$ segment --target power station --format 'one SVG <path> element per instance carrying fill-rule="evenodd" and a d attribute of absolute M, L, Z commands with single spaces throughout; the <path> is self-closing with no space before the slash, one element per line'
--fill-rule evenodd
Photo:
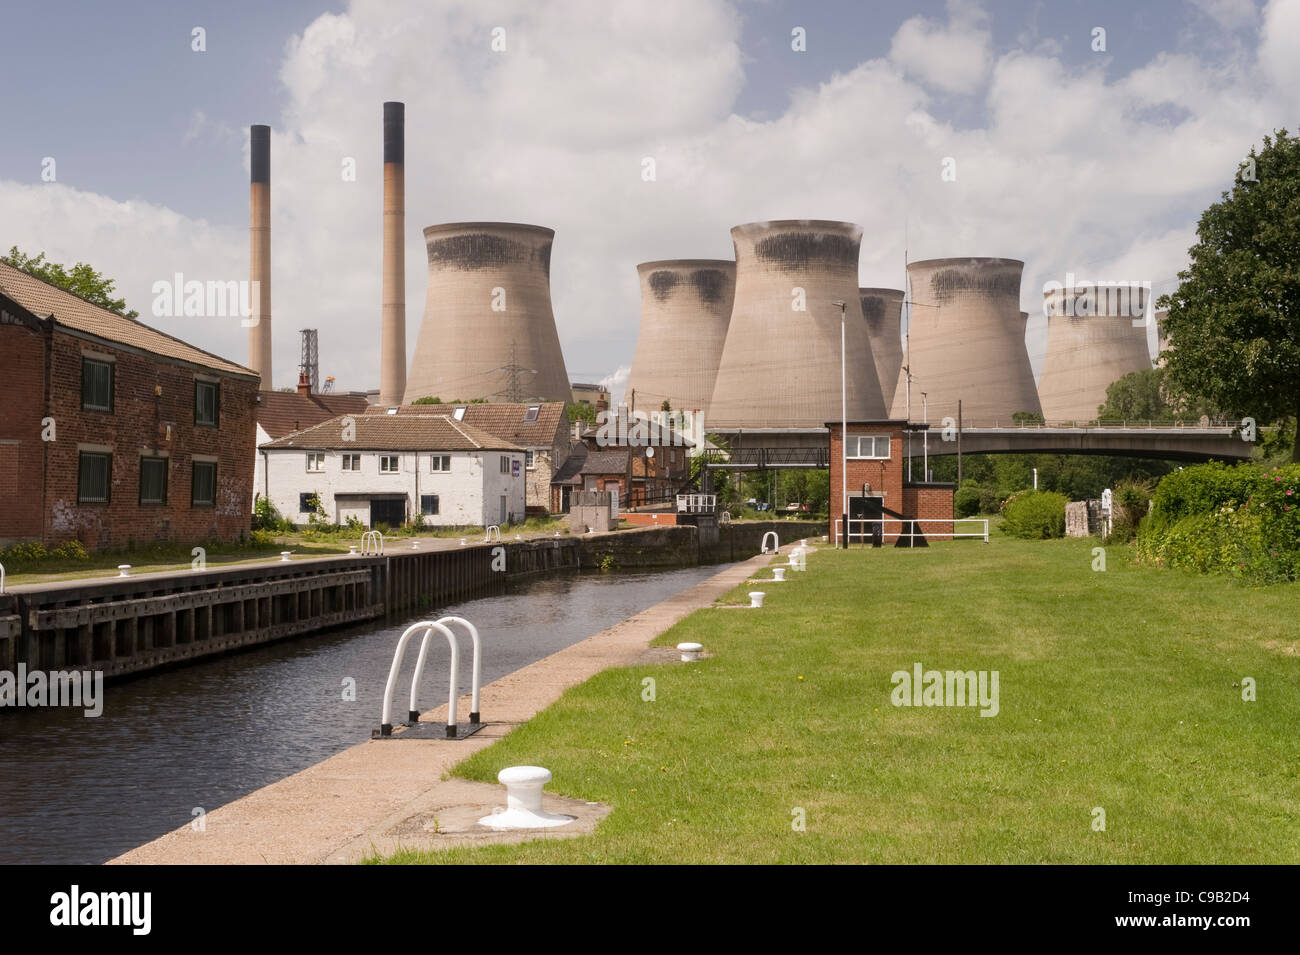
<path fill-rule="evenodd" d="M 901 324 L 901 313 L 905 294 L 903 290 L 883 288 L 859 288 L 859 299 L 867 329 L 878 378 L 887 405 L 892 402 L 902 365 Z M 892 409 L 887 408 L 890 417 L 894 417 Z"/>
<path fill-rule="evenodd" d="M 851 420 L 885 419 L 886 411 L 858 292 L 858 262 L 862 227 L 853 223 L 817 220 L 784 220 L 738 225 L 731 230 L 736 258 L 735 299 L 710 408 L 709 427 L 822 427 L 826 421 L 841 419 L 841 306 L 843 302 L 847 406 Z"/>
<path fill-rule="evenodd" d="M 1048 422 L 1096 419 L 1109 385 L 1126 374 L 1151 368 L 1144 317 L 1146 304 L 1145 289 L 1137 286 L 1108 287 L 1085 285 L 1045 292 L 1044 303 L 1048 321 L 1047 348 L 1038 387 L 1043 413 Z"/>
<path fill-rule="evenodd" d="M 481 222 L 434 225 L 424 229 L 428 260 L 428 279 L 425 310 L 402 401 L 407 404 L 422 397 L 438 397 L 447 401 L 482 398 L 513 401 L 571 400 L 571 391 L 551 304 L 549 275 L 554 230 L 527 224 Z"/>
<path fill-rule="evenodd" d="M 709 407 L 733 309 L 736 279 L 736 263 L 725 260 L 684 259 L 649 262 L 637 265 L 641 296 L 641 321 L 636 351 L 626 390 L 626 403 L 635 411 L 658 411 L 666 401 L 672 410 L 702 412 L 706 422 L 710 420 Z"/>
<path fill-rule="evenodd" d="M 911 292 L 907 349 L 903 360 L 911 375 L 911 413 L 918 411 L 919 392 L 927 393 L 929 422 L 958 417 L 958 401 L 966 424 L 1010 425 L 1015 412 L 1040 413 L 1040 403 L 1025 342 L 1025 326 L 1019 304 L 1022 262 L 1016 259 L 968 257 L 916 261 L 906 266 Z M 908 417 L 908 374 L 900 375 L 892 406 L 894 417 Z"/>

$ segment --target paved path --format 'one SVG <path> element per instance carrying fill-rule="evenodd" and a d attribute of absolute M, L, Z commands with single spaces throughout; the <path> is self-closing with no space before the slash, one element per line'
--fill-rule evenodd
<path fill-rule="evenodd" d="M 650 641 L 696 609 L 706 607 L 771 561 L 773 555 L 759 555 L 734 566 L 608 629 L 482 687 L 481 709 L 491 722 L 466 741 L 422 740 L 365 742 L 206 814 L 203 833 L 185 826 L 111 860 L 109 864 L 302 864 L 357 861 L 373 847 L 384 848 L 394 822 L 418 815 L 463 781 L 441 779 L 455 764 L 499 738 L 558 699 L 564 691 L 607 668 L 631 665 L 644 653 Z M 446 723 L 446 705 L 423 714 L 423 720 Z M 459 704 L 462 717 L 469 712 L 468 694 Z"/>

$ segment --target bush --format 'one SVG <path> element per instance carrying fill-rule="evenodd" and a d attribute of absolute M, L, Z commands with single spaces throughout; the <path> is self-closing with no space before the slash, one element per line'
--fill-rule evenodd
<path fill-rule="evenodd" d="M 49 552 L 49 556 L 56 559 L 70 561 L 85 561 L 89 559 L 89 554 L 79 540 L 70 540 L 62 543 Z"/>
<path fill-rule="evenodd" d="M 17 568 L 33 565 L 47 558 L 48 553 L 43 544 L 38 541 L 16 543 L 3 552 L 3 562 L 11 573 Z"/>
<path fill-rule="evenodd" d="M 992 488 L 981 488 L 980 495 L 979 512 L 985 514 L 995 514 L 1000 512 L 1002 502 L 996 490 Z"/>
<path fill-rule="evenodd" d="M 954 515 L 960 518 L 969 517 L 979 512 L 981 500 L 981 489 L 973 486 L 963 486 L 954 493 Z"/>
<path fill-rule="evenodd" d="M 253 511 L 252 530 L 282 530 L 283 520 L 268 498 L 259 495 L 255 500 Z"/>
<path fill-rule="evenodd" d="M 1134 481 L 1126 481 L 1118 483 L 1113 491 L 1112 499 L 1111 530 L 1106 542 L 1128 543 L 1134 539 L 1138 525 L 1147 512 L 1151 493 L 1150 489 L 1145 483 Z"/>
<path fill-rule="evenodd" d="M 1004 517 L 1003 530 L 1011 535 L 1028 539 L 1042 539 L 1063 537 L 1065 528 L 1065 507 L 1068 502 L 1065 496 L 1054 492 L 1036 491 L 1021 491 L 1013 495 L 1003 504 L 1002 513 Z"/>

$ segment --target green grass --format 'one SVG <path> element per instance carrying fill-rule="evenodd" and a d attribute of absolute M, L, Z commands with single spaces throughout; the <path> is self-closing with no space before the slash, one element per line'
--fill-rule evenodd
<path fill-rule="evenodd" d="M 809 556 L 809 573 L 768 588 L 763 610 L 708 609 L 694 613 L 657 640 L 660 645 L 698 639 L 714 656 L 700 663 L 654 665 L 604 671 L 456 770 L 463 777 L 490 782 L 504 765 L 539 764 L 553 770 L 552 792 L 611 804 L 615 809 L 593 836 L 428 853 L 403 852 L 387 862 L 459 862 L 1295 863 L 1300 860 L 1300 691 L 1295 584 L 1259 589 L 1132 565 L 1124 548 L 1108 548 L 1106 572 L 1092 571 L 1094 540 L 1020 541 L 996 535 L 991 542 L 953 541 L 922 550 L 821 550 Z M 1000 714 L 986 719 L 975 708 L 893 707 L 890 675 L 919 661 L 927 668 L 1000 671 Z M 1246 675 L 1257 680 L 1258 702 L 1244 702 L 1237 684 Z M 1106 831 L 1092 831 L 1094 806 L 1106 810 Z M 645 677 L 656 680 L 656 701 L 641 700 Z M 796 808 L 806 812 L 806 832 L 791 828 Z M 744 601 L 744 584 L 722 600 Z"/>

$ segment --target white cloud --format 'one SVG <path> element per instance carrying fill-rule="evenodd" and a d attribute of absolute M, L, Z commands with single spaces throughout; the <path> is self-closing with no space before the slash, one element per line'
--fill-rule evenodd
<path fill-rule="evenodd" d="M 912 258 L 998 254 L 1026 260 L 1021 307 L 1036 311 L 1043 281 L 1065 273 L 1157 281 L 1182 269 L 1197 215 L 1226 186 L 1239 158 L 1294 109 L 1300 80 L 1290 38 L 1300 33 L 1300 0 L 1273 0 L 1263 18 L 1258 68 L 1159 51 L 1128 76 L 1109 75 L 1104 66 L 1070 67 L 1040 44 L 991 58 L 985 17 L 976 6 L 951 5 L 947 27 L 907 21 L 887 58 L 865 62 L 793 97 L 786 111 L 761 123 L 731 112 L 743 80 L 739 17 L 726 0 L 658 0 L 653 6 L 541 0 L 523 9 L 469 0 L 443 4 L 355 0 L 345 13 L 321 16 L 287 47 L 281 74 L 288 96 L 273 133 L 273 245 L 276 384 L 295 382 L 299 328 L 319 328 L 322 371 L 347 389 L 377 386 L 380 300 L 381 102 L 406 101 L 408 349 L 413 350 L 423 309 L 426 267 L 421 229 L 437 222 L 496 219 L 538 223 L 557 229 L 552 264 L 552 299 L 569 369 L 591 379 L 632 359 L 639 315 L 636 263 L 658 258 L 731 256 L 730 226 L 770 218 L 841 218 L 863 224 L 861 284 L 900 287 L 906 226 Z M 63 261 L 87 260 L 114 277 L 135 307 L 147 312 L 152 282 L 178 271 L 199 279 L 245 278 L 249 267 L 247 230 L 215 228 L 146 202 L 121 202 L 61 186 L 0 183 L 7 241 Z M 932 105 L 931 90 L 981 85 L 988 119 L 983 128 L 955 128 Z M 180 321 L 162 327 L 236 360 L 246 359 L 246 332 L 232 323 Z M 959 46 L 936 75 L 904 53 L 922 30 Z M 942 182 L 939 163 L 949 155 L 957 161 L 957 181 Z M 491 30 L 504 26 L 508 52 L 491 52 Z M 341 180 L 342 157 L 356 158 L 357 182 Z M 657 181 L 640 179 L 644 156 L 656 158 Z"/>
<path fill-rule="evenodd" d="M 978 91 L 992 64 L 991 37 L 985 12 L 970 0 L 948 0 L 948 25 L 920 16 L 913 17 L 903 23 L 893 38 L 889 54 L 890 60 L 911 75 L 944 92 L 970 94 Z"/>
<path fill-rule="evenodd" d="M 1193 5 L 1225 29 L 1235 30 L 1251 26 L 1255 23 L 1258 12 L 1254 0 L 1189 0 Z"/>

